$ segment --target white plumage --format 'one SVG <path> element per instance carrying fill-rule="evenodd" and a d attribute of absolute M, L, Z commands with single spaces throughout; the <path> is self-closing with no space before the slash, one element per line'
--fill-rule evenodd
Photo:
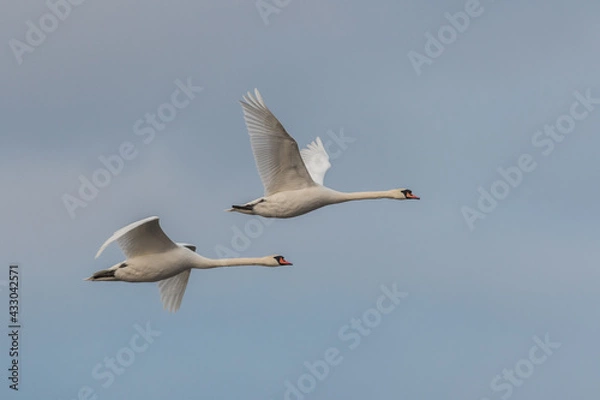
<path fill-rule="evenodd" d="M 402 188 L 383 191 L 344 193 L 323 186 L 324 176 L 330 167 L 329 156 L 321 139 L 318 137 L 304 149 L 300 150 L 296 141 L 287 132 L 283 126 L 268 108 L 258 90 L 254 90 L 254 97 L 249 91 L 241 103 L 256 165 L 264 187 L 264 196 L 242 205 L 234 205 L 226 211 L 230 211 L 276 218 L 288 218 L 298 216 L 327 205 L 356 200 L 387 198 L 396 200 L 419 199 L 411 190 Z"/>
<path fill-rule="evenodd" d="M 105 241 L 96 254 L 95 258 L 98 258 L 108 245 L 116 241 L 126 257 L 131 258 L 148 254 L 163 252 L 167 251 L 176 247 L 176 244 L 169 239 L 160 227 L 158 217 L 152 216 L 130 224 L 116 231 L 110 238 Z"/>
<path fill-rule="evenodd" d="M 299 151 L 298 144 L 285 130 L 281 124 L 266 106 L 257 89 L 255 98 L 249 93 L 243 97 L 242 106 L 254 156 L 259 173 L 264 186 L 266 196 L 283 191 L 300 189 L 314 186 L 315 184 L 305 166 Z"/>
<path fill-rule="evenodd" d="M 313 181 L 321 185 L 323 185 L 325 175 L 327 171 L 331 166 L 329 160 L 329 156 L 319 136 L 315 141 L 307 145 L 307 148 L 301 150 L 300 153 L 303 161 Z"/>
<path fill-rule="evenodd" d="M 211 259 L 203 257 L 195 252 L 196 246 L 184 243 L 175 243 L 164 233 L 159 224 L 159 217 L 152 216 L 130 224 L 118 230 L 102 245 L 97 253 L 96 258 L 102 253 L 107 246 L 116 241 L 127 259 L 105 270 L 98 271 L 85 280 L 98 281 L 157 282 L 161 298 L 164 308 L 172 312 L 177 311 L 180 307 L 192 269 L 206 269 L 219 267 L 253 265 L 272 267 L 287 265 L 293 265 L 282 256 L 276 255 L 254 258 Z"/>

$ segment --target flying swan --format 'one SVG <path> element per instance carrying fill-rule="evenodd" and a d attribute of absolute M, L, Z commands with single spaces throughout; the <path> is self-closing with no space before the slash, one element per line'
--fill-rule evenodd
<path fill-rule="evenodd" d="M 248 203 L 241 205 L 233 205 L 228 211 L 274 218 L 289 218 L 299 216 L 327 205 L 357 200 L 389 198 L 398 200 L 419 199 L 411 190 L 402 188 L 385 191 L 361 192 L 348 193 L 336 191 L 323 186 L 324 176 L 330 167 L 329 156 L 319 136 L 301 152 L 297 143 L 286 131 L 282 125 L 267 107 L 258 90 L 255 88 L 255 97 L 249 91 L 241 103 L 256 165 L 264 187 L 265 195 Z"/>
<path fill-rule="evenodd" d="M 126 260 L 115 265 L 108 269 L 97 272 L 85 280 L 97 281 L 157 282 L 164 308 L 172 312 L 176 312 L 180 306 L 187 284 L 192 269 L 205 269 L 221 267 L 255 265 L 271 267 L 275 267 L 292 264 L 279 255 L 268 256 L 257 258 L 243 258 L 211 259 L 203 257 L 195 252 L 197 246 L 181 243 L 173 243 L 160 227 L 158 217 L 152 216 L 133 223 L 115 232 L 100 248 L 94 258 L 98 258 L 107 246 L 115 241 L 126 256 Z"/>

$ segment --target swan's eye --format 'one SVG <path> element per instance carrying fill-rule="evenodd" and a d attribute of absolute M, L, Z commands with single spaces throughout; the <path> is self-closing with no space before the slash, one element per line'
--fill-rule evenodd
<path fill-rule="evenodd" d="M 127 263 L 122 263 L 119 267 L 119 268 L 123 268 L 127 266 Z"/>

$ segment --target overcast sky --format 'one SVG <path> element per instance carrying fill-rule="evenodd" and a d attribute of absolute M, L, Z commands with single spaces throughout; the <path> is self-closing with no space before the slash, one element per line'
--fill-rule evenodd
<path fill-rule="evenodd" d="M 0 14 L 1 62 L 0 211 L 0 318 L 6 327 L 8 263 L 19 263 L 21 275 L 21 381 L 18 395 L 3 381 L 0 394 L 29 399 L 352 399 L 588 399 L 598 395 L 600 383 L 598 235 L 600 93 L 598 44 L 600 4 L 588 1 L 428 0 L 378 1 L 263 1 L 261 15 L 254 1 L 85 1 L 82 5 L 56 8 L 64 19 L 49 17 L 46 1 L 6 1 Z M 238 100 L 255 87 L 301 148 L 320 135 L 334 154 L 325 184 L 342 191 L 410 188 L 422 201 L 364 201 L 328 207 L 294 219 L 271 221 L 222 211 L 263 195 Z M 151 215 L 159 215 L 163 229 L 175 241 L 194 243 L 203 256 L 282 254 L 295 265 L 288 268 L 245 267 L 193 272 L 178 314 L 163 311 L 156 285 L 82 281 L 93 272 L 111 266 L 125 258 L 115 244 L 95 260 L 97 248 L 118 228 Z M 383 286 L 407 293 L 387 315 L 376 312 Z M 322 380 L 303 375 L 333 347 L 337 361 Z M 123 152 L 129 158 L 107 175 L 101 160 Z M 365 315 L 375 325 L 364 337 L 350 322 Z M 82 180 L 99 181 L 105 186 L 80 193 Z M 9 366 L 7 338 L 0 351 L 3 371 Z M 161 111 L 167 122 L 147 122 L 146 115 Z M 181 85 L 189 92 L 175 95 L 179 110 L 168 105 Z M 501 200 L 479 200 L 493 189 Z M 39 35 L 40 17 L 49 32 Z M 513 174 L 503 179 L 498 167 Z M 514 171 L 520 160 L 527 170 Z M 114 370 L 105 363 L 116 357 Z"/>

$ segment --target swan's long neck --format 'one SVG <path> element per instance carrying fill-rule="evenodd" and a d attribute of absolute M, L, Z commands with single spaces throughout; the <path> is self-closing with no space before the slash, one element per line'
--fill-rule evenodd
<path fill-rule="evenodd" d="M 342 192 L 334 191 L 331 201 L 335 203 L 339 203 L 357 200 L 380 199 L 384 198 L 395 199 L 399 199 L 398 195 L 397 190 L 389 190 L 385 191 L 378 191 L 356 192 Z"/>
<path fill-rule="evenodd" d="M 269 257 L 257 257 L 253 258 L 234 258 L 212 259 L 207 259 L 209 264 L 208 268 L 228 267 L 241 266 L 271 266 Z M 202 264 L 205 264 L 200 268 L 207 268 L 206 262 Z"/>
<path fill-rule="evenodd" d="M 246 265 L 250 266 L 265 265 L 267 261 L 264 257 L 258 258 L 259 257 L 251 258 L 228 258 L 216 260 L 218 261 L 218 266 L 222 267 L 237 266 L 246 266 Z"/>

